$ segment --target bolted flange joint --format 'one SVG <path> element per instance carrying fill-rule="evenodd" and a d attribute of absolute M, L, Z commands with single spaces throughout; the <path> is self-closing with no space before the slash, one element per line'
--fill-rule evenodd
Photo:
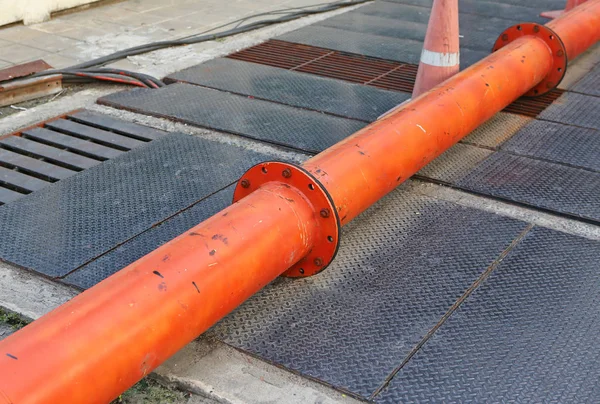
<path fill-rule="evenodd" d="M 305 277 L 317 274 L 326 268 L 333 260 L 339 248 L 340 232 L 341 226 L 337 210 L 330 195 L 322 184 L 310 173 L 301 167 L 290 163 L 272 161 L 258 164 L 252 167 L 241 177 L 236 186 L 233 198 L 233 204 L 248 195 L 267 183 L 272 182 L 280 182 L 295 188 L 309 201 L 313 208 L 314 218 L 317 223 L 317 234 L 311 250 L 307 255 L 285 272 L 282 276 L 293 277 Z"/>
<path fill-rule="evenodd" d="M 524 95 L 530 97 L 535 97 L 540 96 L 556 88 L 565 76 L 567 68 L 567 54 L 566 49 L 562 41 L 556 33 L 546 26 L 534 23 L 520 23 L 506 29 L 497 39 L 491 52 L 495 52 L 515 40 L 524 36 L 534 36 L 544 41 L 548 46 L 552 53 L 553 65 L 547 76 L 539 83 Z"/>

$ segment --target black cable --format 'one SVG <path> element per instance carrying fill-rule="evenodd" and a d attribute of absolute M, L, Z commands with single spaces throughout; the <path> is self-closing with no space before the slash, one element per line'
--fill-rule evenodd
<path fill-rule="evenodd" d="M 91 79 L 126 82 L 130 84 L 153 88 L 163 87 L 165 84 L 160 80 L 146 74 L 111 68 L 98 67 L 117 60 L 169 47 L 189 45 L 228 37 L 272 25 L 290 21 L 310 15 L 318 14 L 368 2 L 373 0 L 352 0 L 348 1 L 339 1 L 331 3 L 321 3 L 310 6 L 294 7 L 247 16 L 200 33 L 174 40 L 154 42 L 129 48 L 63 69 L 55 69 L 43 71 L 29 77 L 38 77 L 56 74 L 61 74 L 71 77 L 84 77 Z M 264 15 L 278 15 L 293 10 L 302 10 L 277 18 L 258 21 L 246 25 L 238 26 L 241 22 Z M 214 34 L 207 33 L 237 23 L 234 28 Z M 312 8 L 321 5 L 325 5 L 313 10 Z M 123 80 L 118 80 L 120 75 Z"/>

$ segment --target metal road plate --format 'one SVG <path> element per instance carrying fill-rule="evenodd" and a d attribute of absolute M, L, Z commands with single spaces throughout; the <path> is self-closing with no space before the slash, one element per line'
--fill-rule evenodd
<path fill-rule="evenodd" d="M 455 183 L 465 176 L 482 161 L 494 152 L 487 149 L 459 143 L 449 149 L 415 174 L 446 183 Z"/>
<path fill-rule="evenodd" d="M 497 151 L 457 183 L 459 187 L 492 196 L 593 221 L 600 223 L 600 173 L 590 171 L 554 163 L 516 156 Z"/>
<path fill-rule="evenodd" d="M 316 25 L 311 25 L 275 38 L 284 41 L 299 43 L 368 56 L 408 63 L 418 64 L 422 48 L 422 41 L 395 38 L 387 36 L 376 35 L 350 31 Z M 467 67 L 489 55 L 489 51 L 478 51 L 464 48 L 461 54 L 461 67 Z"/>
<path fill-rule="evenodd" d="M 523 127 L 533 120 L 531 118 L 516 114 L 504 112 L 499 112 L 480 126 L 463 139 L 462 142 L 486 147 L 496 148 L 509 139 Z"/>
<path fill-rule="evenodd" d="M 68 118 L 85 125 L 96 127 L 100 129 L 128 136 L 137 139 L 149 141 L 157 139 L 167 134 L 167 132 L 161 130 L 111 117 L 107 115 L 97 113 L 90 111 L 84 110 L 68 115 Z"/>
<path fill-rule="evenodd" d="M 182 210 L 234 182 L 250 167 L 270 157 L 235 146 L 201 139 L 181 134 L 171 134 L 61 181 L 0 208 L 0 226 L 2 230 L 0 241 L 0 259 L 54 277 L 63 276 Z"/>
<path fill-rule="evenodd" d="M 600 130 L 600 97 L 593 96 L 569 92 L 565 92 L 539 115 L 540 119 L 544 119 L 552 121 Z"/>
<path fill-rule="evenodd" d="M 556 162 L 600 172 L 600 131 L 596 130 L 549 122 L 534 120 L 524 127 L 502 146 L 502 150 L 517 154 Z"/>
<path fill-rule="evenodd" d="M 597 340 L 600 333 L 600 306 L 598 302 L 600 275 L 598 270 L 599 242 L 540 228 L 534 228 L 499 265 L 486 281 L 473 292 L 393 379 L 387 389 L 375 399 L 376 403 L 400 403 L 405 402 L 436 403 L 492 402 L 565 403 L 594 403 L 600 396 L 600 345 Z"/>
<path fill-rule="evenodd" d="M 215 326 L 210 333 L 231 345 L 293 370 L 367 398 L 404 359 L 409 352 L 438 321 L 445 312 L 499 255 L 526 226 L 523 222 L 402 191 L 397 189 L 344 228 L 339 252 L 331 266 L 317 276 L 295 279 L 280 277 Z"/>
<path fill-rule="evenodd" d="M 181 81 L 273 101 L 293 106 L 325 112 L 349 118 L 371 121 L 395 106 L 410 98 L 410 94 L 388 91 L 371 87 L 268 66 L 225 58 L 212 60 L 168 76 L 169 80 Z"/>
<path fill-rule="evenodd" d="M 600 65 L 596 65 L 596 67 L 589 72 L 580 80 L 576 84 L 570 88 L 570 91 L 587 94 L 595 96 L 600 97 Z"/>
<path fill-rule="evenodd" d="M 166 243 L 230 205 L 233 197 L 234 186 L 230 186 L 204 199 L 180 213 L 151 228 L 109 251 L 64 278 L 65 282 L 84 289 L 89 288 Z"/>
<path fill-rule="evenodd" d="M 336 143 L 365 126 L 367 123 L 328 115 L 314 111 L 310 111 L 193 85 L 177 83 L 153 90 L 138 89 L 114 94 L 101 98 L 98 102 L 116 107 L 173 119 L 194 125 L 228 132 L 312 153 L 319 152 Z"/>
<path fill-rule="evenodd" d="M 516 22 L 520 22 L 524 21 L 531 22 L 546 23 L 548 20 L 539 16 L 540 12 L 550 9 L 564 9 L 564 1 L 559 6 L 560 0 L 539 2 L 521 1 L 513 2 L 514 4 L 502 1 L 468 0 L 460 0 L 459 7 L 460 12 L 486 17 L 494 17 Z M 385 0 L 385 2 L 407 4 L 424 7 L 430 9 L 432 4 L 432 0 Z"/>
<path fill-rule="evenodd" d="M 363 13 L 362 8 L 323 20 L 314 25 L 325 26 L 350 31 L 396 38 L 423 41 L 426 33 L 429 10 L 408 5 L 384 3 L 375 3 L 371 5 L 377 12 L 377 7 L 387 4 L 384 9 L 392 9 L 391 15 L 383 13 L 379 15 L 372 15 Z M 506 20 L 489 17 L 485 18 L 471 14 L 459 13 L 459 19 L 461 52 L 467 52 L 471 50 L 485 51 L 489 53 L 498 37 L 509 25 Z M 415 21 L 410 17 L 419 16 Z M 415 8 L 419 12 L 412 12 Z"/>

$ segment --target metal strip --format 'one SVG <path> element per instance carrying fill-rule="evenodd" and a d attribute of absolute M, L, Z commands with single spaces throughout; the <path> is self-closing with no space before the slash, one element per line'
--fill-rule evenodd
<path fill-rule="evenodd" d="M 101 144 L 126 151 L 136 148 L 145 144 L 144 142 L 111 132 L 106 131 L 80 124 L 72 121 L 60 119 L 46 123 L 46 127 L 74 136 L 82 138 L 96 141 Z"/>
<path fill-rule="evenodd" d="M 78 171 L 92 167 L 100 163 L 100 161 L 92 159 L 63 150 L 16 136 L 11 136 L 4 139 L 0 139 L 0 144 L 8 149 L 36 157 L 46 159 L 51 162 Z"/>
<path fill-rule="evenodd" d="M 21 135 L 26 138 L 32 139 L 50 145 L 68 149 L 91 158 L 103 160 L 113 158 L 123 153 L 123 151 L 108 147 L 78 138 L 43 128 L 34 128 L 34 129 L 23 131 Z"/>

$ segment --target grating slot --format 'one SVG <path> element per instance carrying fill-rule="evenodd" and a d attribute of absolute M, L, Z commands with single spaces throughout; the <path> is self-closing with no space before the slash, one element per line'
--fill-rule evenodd
<path fill-rule="evenodd" d="M 25 196 L 25 194 L 17 192 L 13 190 L 0 186 L 0 205 L 2 205 L 13 201 Z"/>
<path fill-rule="evenodd" d="M 417 73 L 418 65 L 408 64 L 361 55 L 327 49 L 303 44 L 299 44 L 278 40 L 271 40 L 243 50 L 228 56 L 228 58 L 287 69 L 315 75 L 363 84 L 383 89 L 411 93 Z M 520 98 L 507 107 L 504 111 L 531 117 L 535 117 L 543 111 L 565 91 L 556 89 L 540 97 L 534 98 Z"/>
<path fill-rule="evenodd" d="M 50 182 L 44 181 L 35 177 L 24 174 L 17 171 L 6 168 L 7 167 L 0 166 L 0 184 L 1 184 L 8 188 L 26 192 L 29 193 L 43 188 L 50 184 Z"/>
<path fill-rule="evenodd" d="M 26 173 L 53 180 L 58 180 L 66 178 L 76 173 L 77 172 L 33 158 L 4 149 L 0 149 L 0 164 L 18 168 L 20 170 Z"/>
<path fill-rule="evenodd" d="M 46 127 L 65 134 L 88 140 L 92 140 L 100 144 L 120 150 L 127 151 L 136 148 L 145 144 L 145 142 L 117 134 L 92 127 L 80 124 L 76 122 L 67 120 L 60 119 L 46 123 Z"/>
<path fill-rule="evenodd" d="M 53 163 L 72 170 L 80 171 L 94 166 L 100 163 L 100 161 L 91 159 L 86 157 L 30 140 L 15 136 L 11 136 L 4 139 L 0 139 L 0 145 L 4 148 L 18 153 L 22 153 L 31 157 L 38 158 L 43 158 Z"/>
<path fill-rule="evenodd" d="M 75 137 L 70 136 L 50 130 L 42 128 L 36 128 L 34 129 L 22 132 L 22 137 L 53 146 L 64 148 L 75 153 L 103 161 L 118 156 L 124 152 L 95 143 Z"/>
<path fill-rule="evenodd" d="M 81 111 L 70 115 L 69 114 L 68 119 L 90 126 L 100 129 L 117 133 L 125 136 L 144 141 L 148 141 L 155 140 L 167 134 L 167 132 L 133 123 L 112 118 L 105 115 L 98 114 L 88 111 Z"/>

